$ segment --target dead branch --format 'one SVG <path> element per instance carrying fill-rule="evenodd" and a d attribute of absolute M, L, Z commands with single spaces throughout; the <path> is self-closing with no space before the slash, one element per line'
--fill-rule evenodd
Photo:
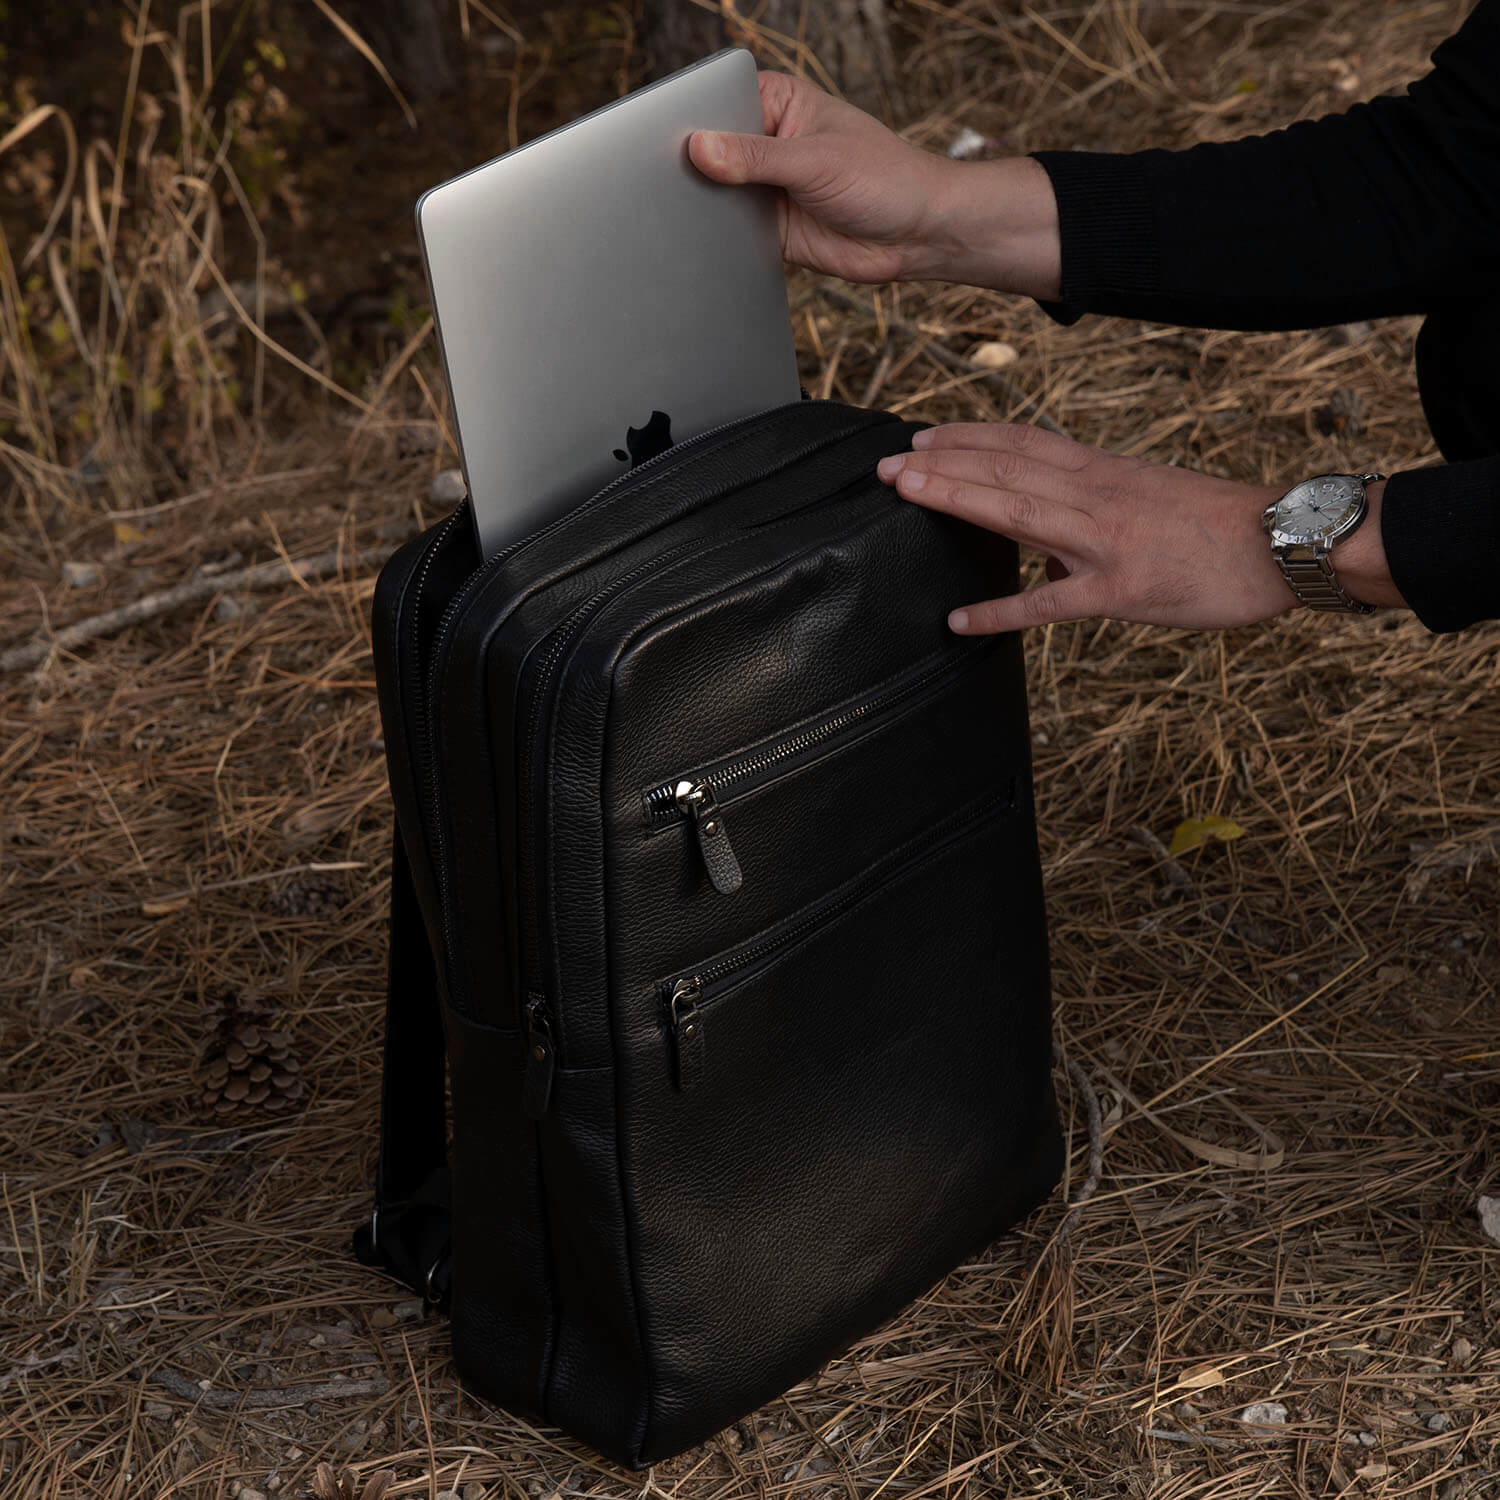
<path fill-rule="evenodd" d="M 158 1385 L 183 1398 L 214 1409 L 266 1409 L 291 1406 L 304 1406 L 308 1403 L 384 1394 L 390 1386 L 384 1376 L 361 1380 L 328 1381 L 274 1389 L 254 1389 L 242 1391 L 205 1389 L 195 1380 L 171 1370 L 160 1370 L 147 1373 L 146 1383 Z"/>
<path fill-rule="evenodd" d="M 69 651 L 89 641 L 111 635 L 130 626 L 170 612 L 181 606 L 239 590 L 277 587 L 289 581 L 308 583 L 343 571 L 366 569 L 384 561 L 392 549 L 387 545 L 352 552 L 339 547 L 290 564 L 280 558 L 233 572 L 194 578 L 168 589 L 148 594 L 132 602 L 65 627 L 51 637 L 16 646 L 0 654 L 0 672 L 31 669 L 56 652 Z"/>

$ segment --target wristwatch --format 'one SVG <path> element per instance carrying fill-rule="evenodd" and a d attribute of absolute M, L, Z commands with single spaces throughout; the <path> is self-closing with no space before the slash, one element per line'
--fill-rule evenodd
<path fill-rule="evenodd" d="M 1324 474 L 1308 478 L 1291 488 L 1263 513 L 1263 527 L 1270 537 L 1272 550 L 1290 588 L 1302 603 L 1317 610 L 1372 614 L 1375 606 L 1353 599 L 1339 583 L 1328 556 L 1333 546 L 1360 526 L 1369 512 L 1365 487 L 1386 477 L 1379 474 Z"/>

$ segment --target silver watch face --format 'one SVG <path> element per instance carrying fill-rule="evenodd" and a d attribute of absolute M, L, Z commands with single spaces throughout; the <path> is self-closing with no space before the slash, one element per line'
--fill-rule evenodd
<path fill-rule="evenodd" d="M 1364 499 L 1364 483 L 1358 476 L 1333 474 L 1315 476 L 1296 485 L 1275 504 L 1271 526 L 1275 539 L 1291 544 L 1306 543 L 1327 539 L 1358 511 Z"/>

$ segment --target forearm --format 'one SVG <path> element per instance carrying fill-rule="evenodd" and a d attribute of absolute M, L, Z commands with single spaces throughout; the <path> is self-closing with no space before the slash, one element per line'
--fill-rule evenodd
<path fill-rule="evenodd" d="M 1500 270 L 1500 90 L 1500 0 L 1483 0 L 1463 28 L 1434 52 L 1434 70 L 1401 97 L 1382 97 L 1335 115 L 1235 141 L 1121 155 L 1063 151 L 1038 153 L 1056 194 L 1062 259 L 1061 298 L 1049 310 L 1066 322 L 1092 311 L 1192 326 L 1246 329 L 1303 328 L 1362 318 L 1424 312 L 1447 301 L 1492 295 Z"/>
<path fill-rule="evenodd" d="M 1094 312 L 1193 326 L 1247 329 L 1297 328 L 1429 310 L 1442 301 L 1491 295 L 1500 273 L 1500 57 L 1500 0 L 1483 0 L 1463 28 L 1434 53 L 1434 69 L 1403 97 L 1381 97 L 1342 113 L 1236 141 L 1118 155 L 1064 150 L 986 163 L 934 162 L 929 211 L 907 258 L 906 275 L 976 284 L 1034 297 L 1064 322 Z"/>
<path fill-rule="evenodd" d="M 987 287 L 1052 303 L 1061 297 L 1062 255 L 1057 202 L 1049 175 L 1035 159 L 1027 157 L 984 162 L 942 162 L 930 213 L 908 273 L 912 279 L 933 279 Z"/>

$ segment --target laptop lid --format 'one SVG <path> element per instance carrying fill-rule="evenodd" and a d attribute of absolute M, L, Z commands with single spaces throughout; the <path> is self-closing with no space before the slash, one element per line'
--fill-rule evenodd
<path fill-rule="evenodd" d="M 765 188 L 712 184 L 687 159 L 686 138 L 696 128 L 758 133 L 763 127 L 754 60 L 746 50 L 731 48 L 427 192 L 417 204 L 417 221 L 473 513 L 484 557 L 538 529 L 627 469 L 671 444 L 712 427 L 797 398 L 800 390 L 772 194 Z"/>

